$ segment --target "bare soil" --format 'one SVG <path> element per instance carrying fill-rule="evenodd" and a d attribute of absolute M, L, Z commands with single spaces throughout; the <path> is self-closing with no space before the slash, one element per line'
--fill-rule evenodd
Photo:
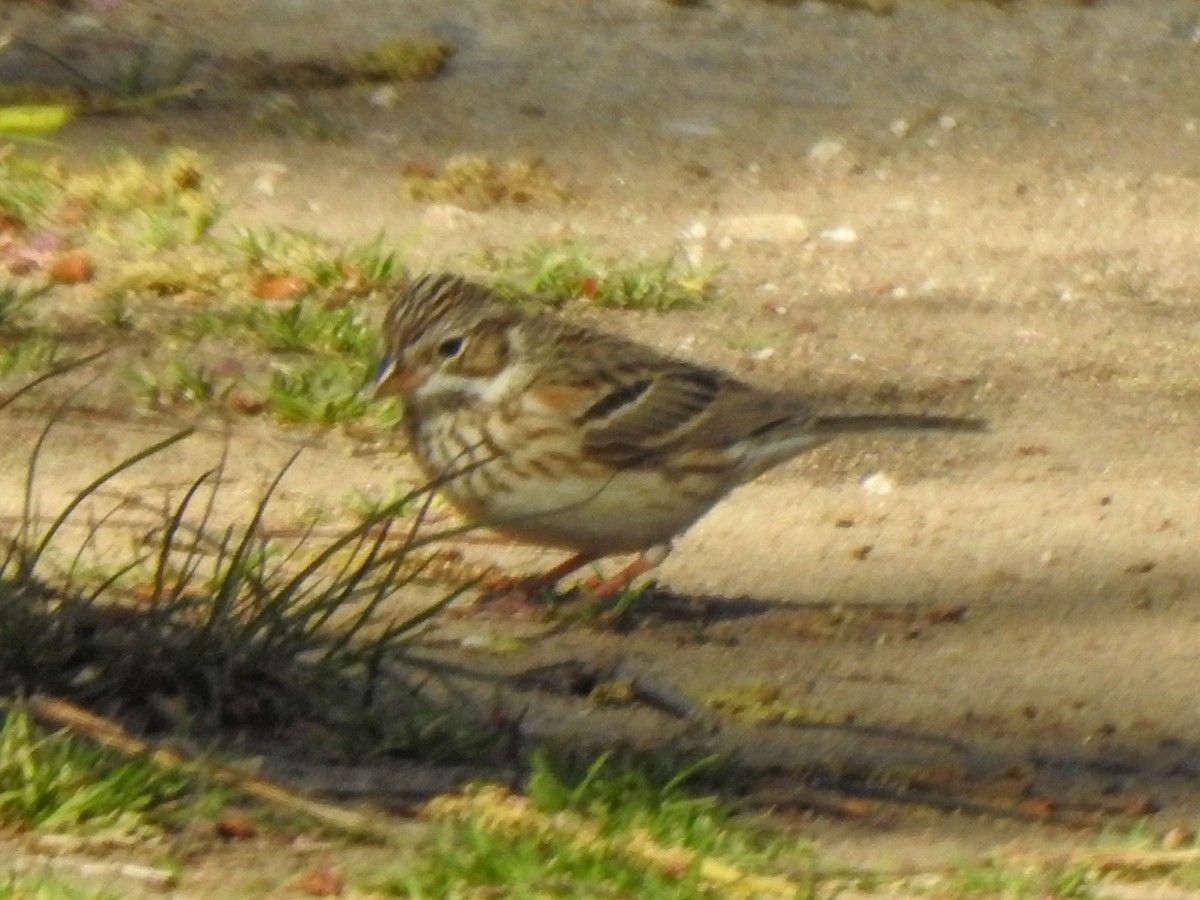
<path fill-rule="evenodd" d="M 928 409 L 989 418 L 988 435 L 880 443 L 848 442 L 816 452 L 739 490 L 682 538 L 657 576 L 659 596 L 618 633 L 569 627 L 516 658 L 471 656 L 480 666 L 514 670 L 553 660 L 623 657 L 644 674 L 693 696 L 763 680 L 809 717 L 802 727 L 730 725 L 711 737 L 659 713 L 513 694 L 513 709 L 530 702 L 527 731 L 582 740 L 731 750 L 760 773 L 753 799 L 796 814 L 797 827 L 834 863 L 905 870 L 1004 850 L 1069 848 L 1146 814 L 1161 831 L 1200 816 L 1200 708 L 1195 700 L 1200 641 L 1200 256 L 1196 251 L 1200 195 L 1200 5 L 1182 0 L 991 4 L 911 1 L 886 18 L 807 2 L 794 7 L 724 0 L 687 8 L 649 0 L 415 3 L 404 0 L 197 0 L 184 4 L 140 0 L 88 16 L 102 30 L 121 17 L 156 14 L 170 42 L 231 56 L 265 49 L 284 57 L 339 55 L 397 33 L 429 32 L 459 47 L 444 78 L 399 87 L 392 97 L 356 90 L 299 92 L 300 107 L 336 123 L 344 142 L 275 135 L 255 122 L 267 98 L 217 90 L 200 108 L 77 123 L 63 137 L 70 153 L 188 144 L 211 156 L 239 207 L 236 218 L 363 240 L 383 229 L 415 269 L 463 265 L 466 257 L 572 231 L 609 254 L 666 254 L 679 245 L 720 267 L 726 305 L 671 314 L 579 312 L 610 328 L 758 381 L 813 392 L 829 410 Z M 358 456 L 346 439 L 249 424 L 233 432 L 235 475 L 250 497 L 301 441 L 310 445 L 283 497 L 298 509 L 344 497 L 351 486 L 380 493 L 413 470 L 398 451 Z M 571 206 L 447 215 L 400 197 L 400 171 L 463 152 L 542 159 L 575 187 Z M 71 424 L 51 446 L 41 481 L 50 494 L 78 488 L 81 440 L 95 464 L 118 457 L 164 426 L 142 421 Z M 186 482 L 218 453 L 223 435 L 211 432 L 157 462 L 146 483 Z M 541 624 L 477 615 L 447 621 L 443 637 L 547 630 Z M 468 545 L 465 554 L 527 570 L 557 559 L 548 552 Z M 38 25 L 88 38 L 92 25 L 76 19 Z"/>

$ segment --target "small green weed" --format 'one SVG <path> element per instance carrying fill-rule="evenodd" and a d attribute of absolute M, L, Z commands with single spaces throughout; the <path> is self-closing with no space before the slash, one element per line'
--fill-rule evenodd
<path fill-rule="evenodd" d="M 0 727 L 0 819 L 6 826 L 54 832 L 64 831 L 132 835 L 152 828 L 153 814 L 174 803 L 193 791 L 189 779 L 138 759 L 129 760 L 86 743 L 65 732 L 48 733 L 35 726 L 27 712 L 19 704 L 9 708 Z"/>
<path fill-rule="evenodd" d="M 978 865 L 961 866 L 956 876 L 947 883 L 946 887 L 955 898 L 987 897 L 1008 900 L 1039 900 L 1050 897 L 1060 900 L 1092 900 L 1096 895 L 1097 872 L 1091 867 L 1080 865 L 1048 870 L 1039 868 L 1019 869 L 990 864 Z"/>
<path fill-rule="evenodd" d="M 223 211 L 216 198 L 216 185 L 202 157 L 181 149 L 150 163 L 125 154 L 93 167 L 77 169 L 57 159 L 31 159 L 22 155 L 0 153 L 0 217 L 23 268 L 6 285 L 0 304 L 0 324 L 11 324 L 18 314 L 44 329 L 87 333 L 58 310 L 51 321 L 36 312 L 54 305 L 29 303 L 52 291 L 55 296 L 76 290 L 75 283 L 59 284 L 46 278 L 62 251 L 69 248 L 95 269 L 78 283 L 96 283 L 102 300 L 100 319 L 131 332 L 135 310 L 145 297 L 173 296 L 188 291 L 220 289 L 222 273 L 204 239 Z"/>
<path fill-rule="evenodd" d="M 1118 828 L 1107 827 L 1101 832 L 1096 841 L 1097 846 L 1127 848 L 1131 847 L 1146 848 L 1155 848 L 1159 846 L 1160 838 L 1159 830 L 1151 819 L 1141 818 L 1126 826 Z"/>
<path fill-rule="evenodd" d="M 119 900 L 120 894 L 107 891 L 99 891 L 69 883 L 49 875 L 34 875 L 8 874 L 0 878 L 0 900 Z"/>
<path fill-rule="evenodd" d="M 372 401 L 364 392 L 369 374 L 365 367 L 333 358 L 314 366 L 278 368 L 272 376 L 268 390 L 270 408 L 285 422 L 330 426 L 359 419 L 373 408 Z"/>
<path fill-rule="evenodd" d="M 45 368 L 52 363 L 57 351 L 57 345 L 51 338 L 36 334 L 16 339 L 11 342 L 0 341 L 0 378 L 10 375 L 34 371 Z"/>
<path fill-rule="evenodd" d="M 430 37 L 400 37 L 383 42 L 347 58 L 344 63 L 347 72 L 355 81 L 370 82 L 396 82 L 431 79 L 440 74 L 456 50 L 454 45 L 442 39 Z"/>
<path fill-rule="evenodd" d="M 755 724 L 772 723 L 832 723 L 844 720 L 844 716 L 827 709 L 822 709 L 787 696 L 780 685 L 761 679 L 752 681 L 731 683 L 705 697 L 705 706 L 725 717 Z"/>
<path fill-rule="evenodd" d="M 313 233 L 291 229 L 240 229 L 230 245 L 235 252 L 244 258 L 245 266 L 252 272 L 284 274 L 300 279 L 306 292 L 320 289 L 326 306 L 331 307 L 385 288 L 403 278 L 405 271 L 394 250 L 387 249 L 383 233 L 364 243 L 337 246 Z"/>
<path fill-rule="evenodd" d="M 246 307 L 242 321 L 246 331 L 261 344 L 264 349 L 277 352 L 293 352 L 314 355 L 344 355 L 366 361 L 376 352 L 377 344 L 375 333 L 364 319 L 361 311 L 351 307 L 331 308 L 312 302 L 299 301 L 277 310 L 260 306 Z"/>
<path fill-rule="evenodd" d="M 501 206 L 551 207 L 563 204 L 571 198 L 573 192 L 543 162 L 517 159 L 497 161 L 483 154 L 459 154 L 447 160 L 438 172 L 420 165 L 413 166 L 406 172 L 401 184 L 402 194 L 409 199 L 421 202 L 445 202 L 472 209 L 489 209 Z"/>
<path fill-rule="evenodd" d="M 0 147 L 0 211 L 18 222 L 36 221 L 49 212 L 57 203 L 61 195 L 61 179 L 66 169 L 59 163 L 39 157 L 16 153 L 13 147 Z"/>
<path fill-rule="evenodd" d="M 152 409 L 167 409 L 182 403 L 213 403 L 226 397 L 233 389 L 236 383 L 233 379 L 216 376 L 203 366 L 187 364 L 177 360 L 168 364 L 167 371 L 160 375 L 144 367 L 136 367 L 125 370 L 126 381 L 134 390 Z"/>
<path fill-rule="evenodd" d="M 311 93 L 314 89 L 432 79 L 441 73 L 455 51 L 454 45 L 438 37 L 422 35 L 392 37 L 364 50 L 338 58 L 329 57 L 276 60 L 263 53 L 235 60 L 241 80 L 250 88 L 297 93 Z"/>
<path fill-rule="evenodd" d="M 339 249 L 330 257 L 324 257 L 315 261 L 312 267 L 313 281 L 320 287 L 334 289 L 338 298 L 343 299 L 347 294 L 357 296 L 371 290 L 384 289 L 401 281 L 406 275 L 406 271 L 395 250 L 387 248 L 384 234 L 380 233 L 374 238 L 362 244 L 353 244 Z"/>
<path fill-rule="evenodd" d="M 90 226 L 90 235 L 96 239 L 125 249 L 132 245 L 156 252 L 192 244 L 208 233 L 224 212 L 217 198 L 217 182 L 204 158 L 189 150 L 174 150 L 150 164 L 132 155 L 119 155 L 107 163 L 94 169 L 77 172 L 63 171 L 62 199 L 75 210 L 74 217 Z"/>
<path fill-rule="evenodd" d="M 301 271 L 313 263 L 320 255 L 323 243 L 316 234 L 292 229 L 262 229 L 240 228 L 231 244 L 232 248 L 244 255 L 245 261 L 250 268 L 266 271 L 280 270 L 285 271 Z"/>
<path fill-rule="evenodd" d="M 43 285 L 24 285 L 11 281 L 0 285 L 0 330 L 15 327 L 23 322 L 33 304 L 48 291 L 48 287 Z"/>
<path fill-rule="evenodd" d="M 406 498 L 399 487 L 393 486 L 382 499 L 366 492 L 361 489 L 355 489 L 344 501 L 345 508 L 354 518 L 360 521 L 366 521 L 377 517 L 380 511 L 385 508 L 397 509 L 399 514 L 403 515 L 413 511 L 403 505 Z"/>
<path fill-rule="evenodd" d="M 582 242 L 574 240 L 560 243 L 534 243 L 509 258 L 491 254 L 481 261 L 492 272 L 496 289 L 518 300 L 531 296 L 556 305 L 583 298 L 603 307 L 662 311 L 706 305 L 713 302 L 715 270 L 694 268 L 673 255 L 660 259 L 633 261 L 601 260 Z"/>
<path fill-rule="evenodd" d="M 377 427 L 393 427 L 399 421 L 396 404 L 374 403 L 366 392 L 377 356 L 377 336 L 357 306 L 329 308 L 312 300 L 299 300 L 279 308 L 258 303 L 202 312 L 180 322 L 185 336 L 195 348 L 200 340 L 222 338 L 209 354 L 216 362 L 211 367 L 174 359 L 153 367 L 144 365 L 128 370 L 125 376 L 133 391 L 153 408 L 166 408 L 183 403 L 224 404 L 237 387 L 264 398 L 266 410 L 283 422 L 327 426 L 362 420 Z M 261 354 L 216 355 L 234 339 L 243 347 L 258 348 Z"/>
<path fill-rule="evenodd" d="M 123 291 L 112 291 L 105 294 L 101 299 L 100 304 L 101 312 L 100 319 L 103 325 L 118 331 L 131 331 L 135 327 L 136 321 L 130 299 L 127 293 Z"/>
<path fill-rule="evenodd" d="M 594 762 L 578 781 L 563 775 L 545 754 L 537 755 L 526 797 L 489 785 L 433 801 L 429 810 L 441 823 L 431 848 L 417 867 L 391 873 L 376 887 L 395 896 L 461 896 L 475 893 L 550 897 L 627 896 L 673 898 L 720 896 L 814 897 L 816 889 L 811 851 L 786 846 L 763 830 L 738 819 L 712 798 L 688 795 L 681 785 L 712 763 L 706 760 L 663 781 L 639 767 L 615 764 L 607 755 Z M 802 873 L 798 880 L 777 873 L 789 867 Z"/>

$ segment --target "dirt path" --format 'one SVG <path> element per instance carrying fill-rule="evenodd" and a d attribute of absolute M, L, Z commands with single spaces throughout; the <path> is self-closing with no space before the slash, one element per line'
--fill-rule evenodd
<path fill-rule="evenodd" d="M 814 454 L 739 491 L 683 538 L 658 578 L 671 597 L 624 635 L 576 632 L 544 642 L 534 658 L 625 653 L 648 673 L 696 694 L 762 679 L 834 727 L 735 729 L 696 744 L 737 749 L 762 763 L 866 787 L 877 774 L 920 768 L 986 798 L 989 790 L 1086 817 L 1089 811 L 1160 812 L 1155 827 L 1194 822 L 1200 806 L 1196 785 L 1200 487 L 1200 302 L 1195 230 L 1200 210 L 1200 96 L 1196 64 L 1200 9 L 1194 2 L 951 4 L 915 1 L 882 18 L 809 3 L 793 8 L 720 0 L 694 8 L 621 0 L 601 4 L 354 2 L 233 2 L 198 0 L 189 4 L 129 2 L 124 11 L 158 9 L 172 40 L 227 55 L 268 47 L 285 56 L 344 52 L 395 32 L 434 31 L 460 47 L 445 78 L 382 95 L 314 93 L 297 97 L 301 109 L 335 123 L 345 143 L 277 136 L 255 122 L 265 100 L 227 96 L 196 111 L 78 124 L 64 139 L 80 155 L 109 146 L 191 145 L 214 157 L 245 219 L 363 239 L 384 228 L 415 267 L 460 264 L 464 256 L 572 230 L 609 253 L 666 253 L 680 241 L 722 270 L 729 306 L 705 313 L 602 315 L 603 324 L 758 380 L 825 392 L 838 407 L 869 408 L 880 385 L 894 385 L 907 404 L 986 415 L 994 424 L 987 437 L 889 444 L 846 444 Z M 575 185 L 581 201 L 570 207 L 445 216 L 399 196 L 400 168 L 466 151 L 541 158 Z M 913 816 L 885 805 L 861 821 L 818 815 L 810 825 L 830 852 L 869 866 L 952 859 L 1015 839 L 1037 844 L 1086 840 L 1089 831 L 1032 830 L 1022 822 Z M 332 437 L 314 451 L 304 503 L 352 483 L 378 490 L 397 464 L 387 456 L 359 459 Z M 660 738 L 660 718 L 550 704 L 530 718 L 531 729 Z M 295 439 L 247 433 L 249 486 L 286 455 Z M 821 792 L 820 780 L 782 779 L 770 789 L 803 807 Z M 504 628 L 502 621 L 451 627 Z M 104 436 L 113 454 L 127 442 Z"/>

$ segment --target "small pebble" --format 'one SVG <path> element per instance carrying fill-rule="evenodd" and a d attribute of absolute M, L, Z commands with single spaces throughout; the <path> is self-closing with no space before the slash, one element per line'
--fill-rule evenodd
<path fill-rule="evenodd" d="M 869 494 L 876 496 L 885 496 L 893 492 L 894 488 L 893 484 L 889 478 L 881 472 L 877 472 L 865 477 L 861 482 L 862 488 Z"/>
<path fill-rule="evenodd" d="M 827 229 L 819 233 L 822 239 L 831 243 L 844 244 L 850 244 L 856 242 L 858 238 L 857 232 L 851 226 L 839 226 Z"/>
<path fill-rule="evenodd" d="M 808 153 L 809 162 L 819 165 L 825 165 L 831 162 L 845 151 L 845 143 L 836 139 L 824 139 L 815 143 Z"/>
<path fill-rule="evenodd" d="M 77 284 L 90 281 L 95 277 L 95 265 L 90 255 L 84 251 L 70 251 L 55 259 L 50 266 L 48 272 L 50 281 L 61 284 Z"/>
<path fill-rule="evenodd" d="M 368 103 L 373 107 L 381 109 L 391 109 L 395 107 L 399 98 L 399 92 L 395 86 L 388 84 L 376 88 L 369 93 L 367 99 Z"/>

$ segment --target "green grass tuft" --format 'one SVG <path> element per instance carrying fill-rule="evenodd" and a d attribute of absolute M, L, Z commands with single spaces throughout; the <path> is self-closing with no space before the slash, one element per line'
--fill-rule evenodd
<path fill-rule="evenodd" d="M 120 894 L 109 891 L 94 890 L 69 883 L 49 875 L 24 875 L 15 873 L 0 876 L 0 900 L 120 900 Z"/>
<path fill-rule="evenodd" d="M 1039 900 L 1044 897 L 1059 900 L 1091 900 L 1097 896 L 1096 889 L 1098 874 L 1091 866 L 1078 865 L 1047 869 L 1038 867 L 1022 869 L 990 864 L 964 866 L 945 884 L 952 896 L 960 898 L 1002 898 L 1006 900 Z"/>
<path fill-rule="evenodd" d="M 536 298 L 554 306 L 583 298 L 601 307 L 662 311 L 698 307 L 713 303 L 716 298 L 714 282 L 716 270 L 696 268 L 672 255 L 661 258 L 632 261 L 601 259 L 580 240 L 555 243 L 535 243 L 510 256 L 488 255 L 481 261 L 493 274 L 493 287 L 515 299 Z"/>
<path fill-rule="evenodd" d="M 379 412 L 381 424 L 393 428 L 397 422 L 397 407 L 393 404 L 384 407 L 376 405 L 364 392 L 370 372 L 364 366 L 333 359 L 324 361 L 318 366 L 280 368 L 273 374 L 268 391 L 270 407 L 283 422 L 330 426 L 361 419 L 374 409 Z"/>
<path fill-rule="evenodd" d="M 146 760 L 122 758 L 109 751 L 99 749 L 63 731 L 49 733 L 35 726 L 25 708 L 16 703 L 6 711 L 0 731 L 0 820 L 6 827 L 45 831 L 130 836 L 144 833 L 157 827 L 153 814 L 173 805 L 196 790 L 188 777 L 159 768 Z"/>
<path fill-rule="evenodd" d="M 117 500 L 107 513 L 94 505 L 110 484 L 145 460 L 189 438 L 188 430 L 172 434 L 100 473 L 46 523 L 35 514 L 37 461 L 50 430 L 47 426 L 30 453 L 24 514 L 17 530 L 0 538 L 0 693 L 11 696 L 45 693 L 86 705 L 113 704 L 138 711 L 158 727 L 189 730 L 236 724 L 268 728 L 299 719 L 326 727 L 329 740 L 361 753 L 423 749 L 438 755 L 474 754 L 492 737 L 471 723 L 477 711 L 455 700 L 447 705 L 443 682 L 411 655 L 425 622 L 462 592 L 453 590 L 416 608 L 391 605 L 422 578 L 435 537 L 420 533 L 430 488 L 409 490 L 347 530 L 320 538 L 312 527 L 292 539 L 271 537 L 264 524 L 272 498 L 288 471 L 286 466 L 260 497 L 251 515 L 222 524 L 222 464 L 198 475 L 181 495 L 138 506 L 150 527 L 128 553 L 117 552 L 105 522 L 115 511 L 129 512 L 128 501 Z"/>
<path fill-rule="evenodd" d="M 790 844 L 732 813 L 712 798 L 688 794 L 683 785 L 714 762 L 705 759 L 664 780 L 637 764 L 617 763 L 607 755 L 595 760 L 579 778 L 567 774 L 544 754 L 537 755 L 525 798 L 490 785 L 431 803 L 431 813 L 442 823 L 419 864 L 384 875 L 373 888 L 393 896 L 495 896 L 687 898 L 721 896 L 816 897 L 811 850 Z"/>

